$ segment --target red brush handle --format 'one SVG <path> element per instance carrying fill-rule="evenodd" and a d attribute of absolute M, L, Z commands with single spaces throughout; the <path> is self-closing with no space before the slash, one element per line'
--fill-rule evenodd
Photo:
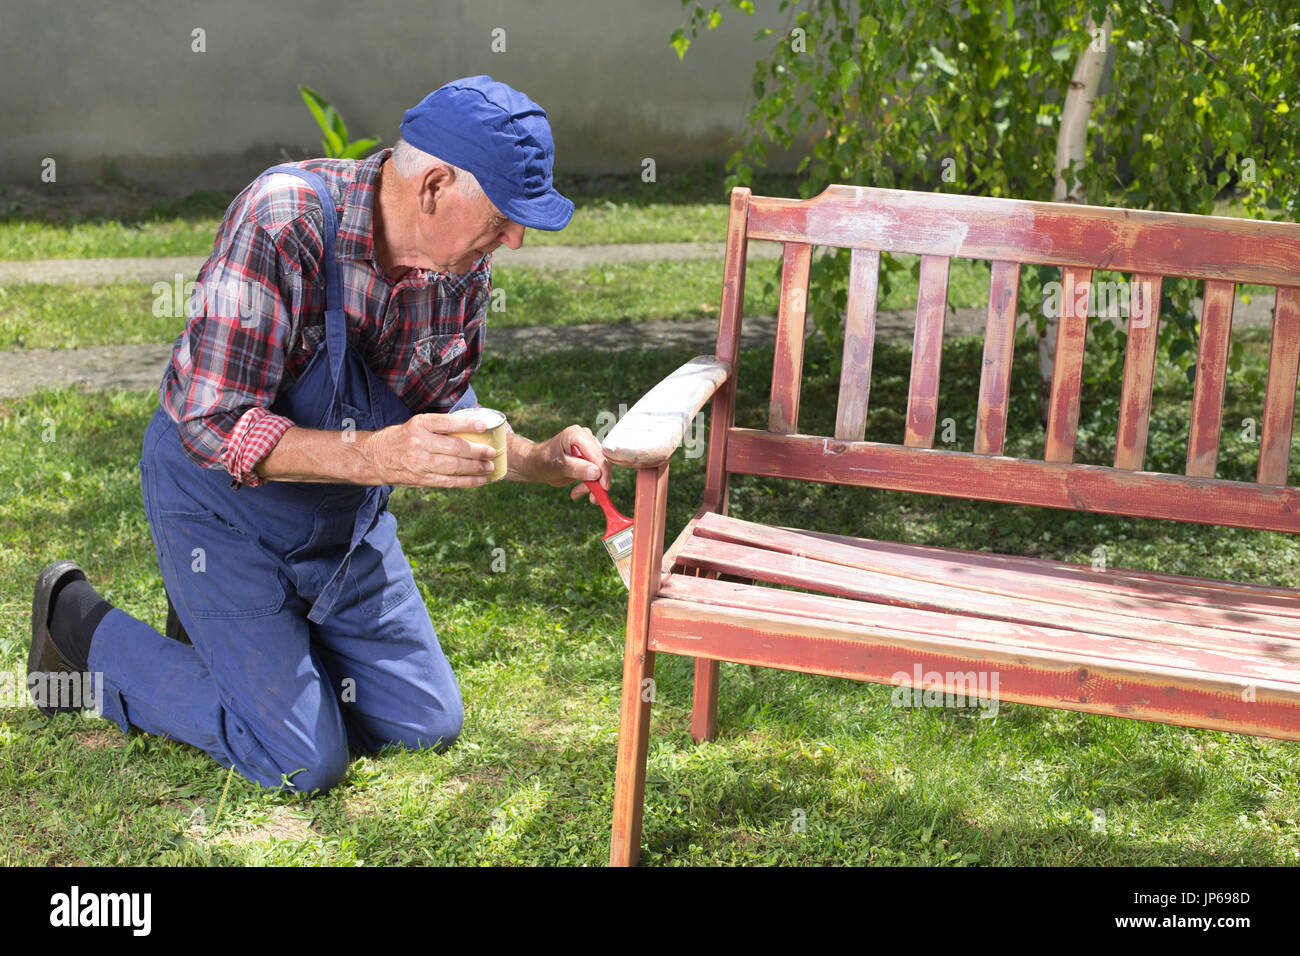
<path fill-rule="evenodd" d="M 584 480 L 584 483 L 597 500 L 604 513 L 607 520 L 606 538 L 633 526 L 633 520 L 619 513 L 613 505 L 606 491 L 597 480 Z M 572 456 L 590 461 L 581 451 L 576 442 L 571 448 Z"/>

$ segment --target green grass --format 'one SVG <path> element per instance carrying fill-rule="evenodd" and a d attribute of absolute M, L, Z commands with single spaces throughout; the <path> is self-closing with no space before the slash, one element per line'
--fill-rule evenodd
<path fill-rule="evenodd" d="M 504 267 L 494 271 L 494 288 L 502 291 L 488 317 L 489 328 L 717 317 L 721 282 L 721 260 L 696 260 L 658 263 L 619 263 L 574 270 L 535 270 Z M 106 285 L 22 284 L 0 287 L 0 348 L 63 348 L 173 341 L 185 326 L 184 317 L 174 317 L 173 290 L 169 284 L 155 315 L 155 297 L 150 283 L 130 282 Z M 775 292 L 762 270 L 755 268 L 747 280 L 748 307 L 756 314 L 773 314 L 776 308 Z"/>
<path fill-rule="evenodd" d="M 392 503 L 405 545 L 466 700 L 467 720 L 461 740 L 446 754 L 393 752 L 355 759 L 345 783 L 319 799 L 265 792 L 235 777 L 219 821 L 214 817 L 227 772 L 204 755 L 179 743 L 138 734 L 129 738 L 93 717 L 45 720 L 29 707 L 0 708 L 0 864 L 346 864 L 451 863 L 602 864 L 607 857 L 626 595 L 597 540 L 604 523 L 593 506 L 570 503 L 564 490 L 501 483 L 471 492 L 396 492 Z M 860 863 L 941 865 L 1294 864 L 1300 861 L 1300 746 L 1290 743 L 1009 704 L 991 721 L 972 709 L 897 709 L 886 687 L 734 665 L 722 666 L 719 741 L 698 747 L 689 737 L 691 661 L 661 654 L 651 737 L 644 863 Z M 0 666 L 19 671 L 27 643 L 31 581 L 46 560 L 76 556 L 111 601 L 161 626 L 166 608 L 139 499 L 136 458 L 153 395 L 117 392 L 88 397 L 63 389 L 0 408 Z M 1300 548 L 1289 536 L 984 504 L 742 477 L 733 484 L 732 509 L 740 517 L 887 538 L 1087 561 L 1098 543 L 1109 546 L 1113 565 L 1293 584 L 1300 569 Z M 521 432 L 539 437 L 634 399 L 688 355 L 632 353 L 600 357 L 574 352 L 529 361 L 489 356 L 474 383 L 485 403 L 504 409 Z M 877 346 L 868 437 L 897 442 L 901 434 L 909 348 Z M 972 422 L 981 355 L 978 342 L 960 341 L 945 351 L 942 416 Z M 816 339 L 809 345 L 802 414 L 810 432 L 833 422 L 832 358 Z M 670 534 L 682 525 L 702 496 L 702 460 L 677 453 L 670 483 Z M 744 355 L 741 373 L 742 420 L 761 425 L 771 359 L 769 351 Z M 1015 390 L 1009 432 L 1016 451 L 1032 450 L 1042 437 L 1034 402 Z M 1242 372 L 1229 382 L 1229 416 L 1256 404 L 1259 385 Z M 1162 368 L 1157 411 L 1185 398 L 1186 380 Z M 1085 392 L 1083 426 L 1101 436 L 1100 397 Z M 632 475 L 620 469 L 613 486 L 616 503 L 630 509 Z M 1015 382 L 1033 374 L 1032 344 L 1020 342 Z M 1176 440 L 1154 441 L 1157 466 L 1176 460 Z M 1228 448 L 1224 468 L 1249 470 L 1246 451 Z M 490 572 L 495 547 L 505 549 L 506 571 Z M 1105 810 L 1106 830 L 1094 833 L 1094 809 Z"/>
<path fill-rule="evenodd" d="M 0 260 L 186 256 L 208 256 L 214 234 L 235 192 L 200 190 L 179 198 L 167 196 L 144 184 L 128 182 L 110 169 L 94 188 L 49 190 L 38 205 L 31 197 L 15 198 L 0 186 Z M 642 182 L 639 168 L 620 175 L 557 175 L 557 187 L 575 202 L 575 215 L 569 227 L 559 232 L 529 230 L 526 241 L 533 245 L 579 245 L 693 241 L 718 242 L 724 237 L 728 211 L 724 169 L 718 164 L 699 164 L 676 168 L 660 168 L 656 182 Z M 792 175 L 759 173 L 751 187 L 758 195 L 798 196 L 799 179 Z M 1215 215 L 1242 216 L 1240 200 L 1226 198 L 1216 203 Z"/>
<path fill-rule="evenodd" d="M 607 264 L 572 270 L 541 270 L 504 266 L 494 270 L 494 288 L 503 290 L 502 309 L 489 313 L 489 327 L 548 326 L 596 323 L 715 318 L 719 306 L 722 269 L 721 259 Z M 101 285 L 43 284 L 37 283 L 0 286 L 0 348 L 72 348 L 109 345 L 172 342 L 184 327 L 183 318 L 171 318 L 173 287 L 169 284 L 157 316 L 152 283 L 125 282 Z M 755 262 L 746 273 L 746 313 L 752 315 L 773 315 L 777 310 L 776 281 L 778 261 Z M 949 299 L 954 306 L 978 306 L 987 299 L 988 269 L 984 264 L 960 259 L 953 263 Z M 880 303 L 881 309 L 906 309 L 915 307 L 915 286 L 906 282 L 894 285 Z"/>
<path fill-rule="evenodd" d="M 222 217 L 218 214 L 189 218 L 158 218 L 135 222 L 112 220 L 80 222 L 68 224 L 26 220 L 0 221 L 0 260 L 142 257 L 208 256 Z M 728 210 L 725 203 L 681 205 L 660 204 L 641 206 L 603 201 L 579 207 L 568 228 L 557 232 L 527 230 L 525 242 L 534 246 L 704 241 L 718 243 L 725 234 Z"/>
<path fill-rule="evenodd" d="M 94 346 L 170 342 L 183 330 L 183 322 L 170 316 L 153 314 L 155 298 L 149 284 L 132 282 L 99 285 L 23 284 L 0 286 L 0 349 L 27 348 L 82 348 Z"/>
<path fill-rule="evenodd" d="M 494 288 L 504 290 L 503 311 L 489 313 L 489 325 L 508 326 L 561 325 L 652 320 L 717 318 L 720 299 L 722 275 L 721 259 L 607 264 L 572 270 L 539 270 L 504 267 L 492 270 Z M 775 287 L 762 269 L 756 268 L 746 278 L 747 310 L 754 314 L 774 314 L 777 308 Z"/>
<path fill-rule="evenodd" d="M 65 189 L 16 198 L 0 187 L 0 260 L 186 256 L 208 256 L 216 230 L 235 193 L 206 190 L 178 198 L 164 196 L 149 187 L 109 176 L 93 189 Z M 639 169 L 622 176 L 561 176 L 556 185 L 575 202 L 575 216 L 567 229 L 557 232 L 529 230 L 526 241 L 534 245 L 572 245 L 700 241 L 719 242 L 725 234 L 728 209 L 722 168 L 704 165 L 660 171 L 657 182 L 641 182 Z M 794 177 L 775 175 L 763 178 L 757 185 L 775 195 L 797 195 Z"/>

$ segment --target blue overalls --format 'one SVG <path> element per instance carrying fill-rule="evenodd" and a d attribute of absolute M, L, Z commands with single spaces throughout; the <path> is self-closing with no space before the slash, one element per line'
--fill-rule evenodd
<path fill-rule="evenodd" d="M 186 456 L 175 424 L 161 407 L 147 428 L 140 465 L 144 503 L 165 585 L 193 647 L 177 642 L 115 608 L 94 632 L 89 669 L 103 674 L 103 716 L 119 724 L 193 744 L 262 786 L 324 791 L 344 777 L 349 761 L 349 744 L 369 753 L 390 743 L 411 748 L 450 746 L 464 721 L 460 692 L 395 534 L 396 522 L 386 507 L 392 488 L 278 481 L 234 491 L 226 471 L 201 468 Z M 376 430 L 408 420 L 412 413 L 347 343 L 342 280 L 334 252 L 338 212 L 324 180 L 309 171 L 283 165 L 267 171 L 296 174 L 315 188 L 323 209 L 326 338 L 303 374 L 271 409 L 305 427 L 335 431 Z M 471 387 L 453 410 L 477 405 Z"/>

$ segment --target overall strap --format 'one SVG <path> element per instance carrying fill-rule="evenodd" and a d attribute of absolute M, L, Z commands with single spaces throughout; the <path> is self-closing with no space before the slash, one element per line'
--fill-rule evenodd
<path fill-rule="evenodd" d="M 266 170 L 264 174 L 285 173 L 296 176 L 312 187 L 320 200 L 323 218 L 322 223 L 323 253 L 321 267 L 324 272 L 326 287 L 326 344 L 332 381 L 337 395 L 346 347 L 346 320 L 341 272 L 335 258 L 335 240 L 338 228 L 338 216 L 333 198 L 323 178 L 315 172 L 287 165 L 277 165 Z"/>

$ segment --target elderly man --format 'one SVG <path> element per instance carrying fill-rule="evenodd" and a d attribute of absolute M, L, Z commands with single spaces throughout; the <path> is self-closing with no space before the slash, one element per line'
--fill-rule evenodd
<path fill-rule="evenodd" d="M 451 435 L 477 429 L 461 411 L 478 404 L 469 380 L 481 362 L 493 249 L 521 246 L 526 228 L 562 230 L 574 207 L 552 187 L 553 141 L 543 108 L 506 85 L 478 75 L 448 83 L 405 114 L 398 145 L 364 160 L 315 160 L 275 167 L 255 179 L 230 205 L 197 282 L 203 299 L 179 337 L 160 389 L 160 407 L 147 429 L 140 465 L 145 507 L 169 599 L 191 644 L 171 639 L 104 601 L 71 560 L 45 568 L 36 586 L 29 674 L 97 677 L 100 711 L 127 732 L 131 726 L 195 745 L 262 786 L 325 791 L 345 776 L 351 746 L 370 753 L 386 745 L 447 748 L 464 721 L 460 692 L 395 534 L 395 520 L 386 507 L 393 486 L 470 489 L 491 480 L 493 447 Z M 599 444 L 589 430 L 573 424 L 543 443 L 507 434 L 507 479 L 555 484 L 610 478 Z M 75 706 L 49 697 L 36 701 L 47 714 Z M 570 455 L 575 443 L 588 460 Z"/>

